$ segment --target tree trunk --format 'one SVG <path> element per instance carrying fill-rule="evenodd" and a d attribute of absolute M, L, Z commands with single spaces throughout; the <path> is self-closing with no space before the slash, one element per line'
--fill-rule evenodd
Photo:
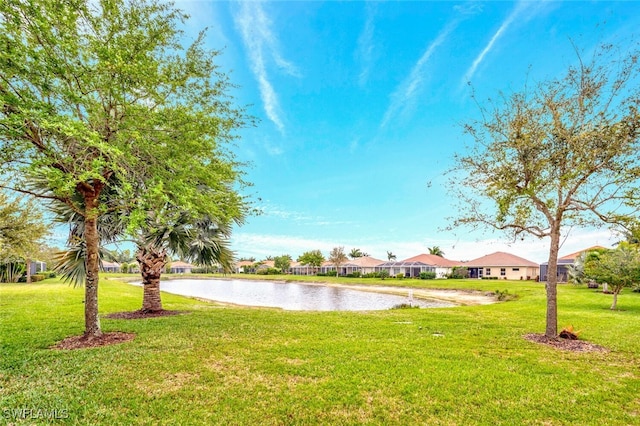
<path fill-rule="evenodd" d="M 26 262 L 26 283 L 28 284 L 32 282 L 31 275 L 31 265 L 32 263 L 30 258 L 27 258 L 25 264 Z"/>
<path fill-rule="evenodd" d="M 560 237 L 560 230 L 559 226 L 552 226 L 551 231 L 551 238 L 546 284 L 546 324 L 545 335 L 549 337 L 557 337 L 557 267 Z"/>
<path fill-rule="evenodd" d="M 140 266 L 143 288 L 143 299 L 142 312 L 155 312 L 163 310 L 162 306 L 160 288 L 160 277 L 167 263 L 166 251 L 148 247 L 139 247 L 136 258 Z"/>
<path fill-rule="evenodd" d="M 610 310 L 616 310 L 617 308 L 617 297 L 621 289 L 617 287 L 615 287 L 613 293 L 613 301 Z"/>
<path fill-rule="evenodd" d="M 85 309 L 85 331 L 84 336 L 90 339 L 102 336 L 98 315 L 98 287 L 99 279 L 98 275 L 99 271 L 99 238 L 97 226 L 97 206 L 98 202 L 97 197 L 89 196 L 85 196 L 85 201 L 88 214 L 85 218 L 85 228 L 86 256 Z"/>

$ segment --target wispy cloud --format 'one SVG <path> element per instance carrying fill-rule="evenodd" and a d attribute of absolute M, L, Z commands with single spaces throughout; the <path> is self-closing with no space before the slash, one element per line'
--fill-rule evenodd
<path fill-rule="evenodd" d="M 462 19 L 456 18 L 448 23 L 440 32 L 435 39 L 429 45 L 415 64 L 407 78 L 401 83 L 391 96 L 391 101 L 383 117 L 380 127 L 385 127 L 404 105 L 413 100 L 420 88 L 423 79 L 424 71 L 431 57 L 440 45 L 441 46 L 450 34 L 460 23 Z"/>
<path fill-rule="evenodd" d="M 360 86 L 364 86 L 367 82 L 369 77 L 370 71 L 372 65 L 375 46 L 373 41 L 375 29 L 375 3 L 366 2 L 366 18 L 364 27 L 358 39 L 356 57 L 360 62 L 362 67 L 358 78 L 358 82 Z"/>
<path fill-rule="evenodd" d="M 475 59 L 472 64 L 464 75 L 462 81 L 463 85 L 471 81 L 479 66 L 484 60 L 487 54 L 494 48 L 495 44 L 505 33 L 514 22 L 526 19 L 523 15 L 526 12 L 530 12 L 534 9 L 539 8 L 543 2 L 539 2 L 524 0 L 520 0 L 514 7 L 510 13 L 505 19 L 481 52 Z M 529 13 L 529 19 L 532 15 Z"/>
<path fill-rule="evenodd" d="M 300 77 L 300 72 L 294 64 L 286 60 L 281 54 L 278 39 L 271 29 L 271 22 L 264 10 L 261 2 L 243 2 L 239 3 L 239 11 L 234 17 L 236 25 L 242 37 L 250 62 L 251 69 L 258 83 L 262 102 L 267 116 L 274 124 L 280 132 L 284 134 L 284 125 L 278 96 L 269 77 L 268 63 L 273 62 L 282 72 L 295 77 Z"/>

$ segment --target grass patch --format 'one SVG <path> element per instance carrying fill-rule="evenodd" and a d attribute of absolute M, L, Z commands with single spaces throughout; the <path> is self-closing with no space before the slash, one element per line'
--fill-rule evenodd
<path fill-rule="evenodd" d="M 508 291 L 519 299 L 492 305 L 434 309 L 404 309 L 370 312 L 300 312 L 223 306 L 164 293 L 163 304 L 166 309 L 187 311 L 191 314 L 134 320 L 106 319 L 108 313 L 139 310 L 143 289 L 110 279 L 100 282 L 100 309 L 103 330 L 136 333 L 136 339 L 118 345 L 70 351 L 48 349 L 66 337 L 83 333 L 83 291 L 51 279 L 33 284 L 0 284 L 0 418 L 8 423 L 145 424 L 459 424 L 591 424 L 624 425 L 640 423 L 640 338 L 640 294 L 624 291 L 619 300 L 620 311 L 608 311 L 612 297 L 581 287 L 559 285 L 559 325 L 573 325 L 581 330 L 580 337 L 610 349 L 608 353 L 577 353 L 559 350 L 523 339 L 524 334 L 544 331 L 544 285 L 535 283 L 470 280 L 401 280 L 402 286 Z M 336 278 L 339 283 L 366 283 L 371 281 Z M 380 280 L 386 287 L 397 280 Z"/>

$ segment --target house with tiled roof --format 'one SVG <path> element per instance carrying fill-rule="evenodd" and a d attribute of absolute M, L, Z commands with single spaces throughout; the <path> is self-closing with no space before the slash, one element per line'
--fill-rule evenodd
<path fill-rule="evenodd" d="M 358 257 L 360 258 L 349 259 L 340 265 L 339 274 L 341 276 L 349 275 L 358 272 L 361 274 L 373 273 L 376 266 L 384 262 L 383 260 L 378 259 L 368 256 Z M 290 272 L 295 275 L 312 275 L 318 272 L 323 273 L 328 273 L 336 269 L 334 264 L 329 261 L 325 261 L 318 269 L 308 265 L 303 265 L 298 262 L 291 262 Z"/>
<path fill-rule="evenodd" d="M 375 267 L 384 262 L 385 261 L 369 256 L 364 256 L 356 258 L 349 261 L 350 266 L 346 272 L 347 274 L 358 271 L 362 274 L 366 274 L 375 272 Z"/>
<path fill-rule="evenodd" d="M 496 277 L 499 279 L 522 280 L 536 279 L 539 275 L 540 268 L 538 264 L 529 260 L 523 258 L 506 252 L 495 252 L 461 264 L 459 265 L 468 268 L 470 278 Z"/>
<path fill-rule="evenodd" d="M 453 268 L 461 265 L 461 261 L 455 261 L 447 259 L 443 257 L 431 254 L 421 254 L 404 260 L 404 262 L 420 262 L 426 265 L 433 266 L 437 278 L 444 278 L 451 273 Z"/>
<path fill-rule="evenodd" d="M 577 252 L 566 255 L 558 258 L 557 273 L 557 282 L 567 282 L 568 278 L 568 272 L 569 268 L 575 264 L 575 260 L 582 254 L 593 250 L 605 249 L 607 248 L 597 245 L 582 250 Z M 548 262 L 545 262 L 540 265 L 540 281 L 547 281 Z"/>
<path fill-rule="evenodd" d="M 113 273 L 121 272 L 121 265 L 117 262 L 102 261 L 101 264 L 101 268 L 104 272 L 108 272 Z"/>
<path fill-rule="evenodd" d="M 170 273 L 175 273 L 182 274 L 187 273 L 187 274 L 191 273 L 193 268 L 195 268 L 195 266 L 191 264 L 187 263 L 183 261 L 176 261 L 170 263 Z"/>
<path fill-rule="evenodd" d="M 352 274 L 356 272 L 363 274 L 371 273 L 375 272 L 375 267 L 385 262 L 382 260 L 367 256 L 363 256 L 353 259 L 349 259 L 344 263 L 340 265 L 339 275 L 342 276 Z M 336 269 L 334 264 L 329 261 L 325 261 L 320 268 L 320 272 L 327 273 Z"/>

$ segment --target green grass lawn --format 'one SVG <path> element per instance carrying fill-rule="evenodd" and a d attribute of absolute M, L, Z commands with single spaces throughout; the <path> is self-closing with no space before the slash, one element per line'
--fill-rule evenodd
<path fill-rule="evenodd" d="M 619 298 L 619 311 L 608 311 L 612 296 L 565 284 L 559 287 L 559 323 L 582 331 L 580 337 L 611 349 L 609 353 L 580 353 L 561 351 L 524 340 L 523 334 L 544 331 L 544 286 L 536 283 L 493 281 L 428 281 L 387 279 L 378 284 L 480 289 L 488 291 L 508 289 L 521 297 L 517 300 L 493 305 L 436 309 L 409 309 L 372 312 L 302 312 L 232 307 L 166 294 L 162 295 L 165 308 L 191 311 L 184 315 L 138 320 L 101 320 L 103 331 L 136 332 L 135 340 L 119 345 L 70 351 L 47 349 L 63 338 L 83 332 L 83 290 L 52 280 L 34 284 L 0 284 L 0 423 L 150 424 L 182 425 L 189 424 L 435 424 L 532 424 L 621 425 L 640 424 L 640 294 L 626 291 Z M 142 289 L 110 279 L 100 282 L 100 314 L 140 309 Z M 18 409 L 32 410 L 20 420 Z M 338 279 L 353 285 L 354 280 Z"/>

